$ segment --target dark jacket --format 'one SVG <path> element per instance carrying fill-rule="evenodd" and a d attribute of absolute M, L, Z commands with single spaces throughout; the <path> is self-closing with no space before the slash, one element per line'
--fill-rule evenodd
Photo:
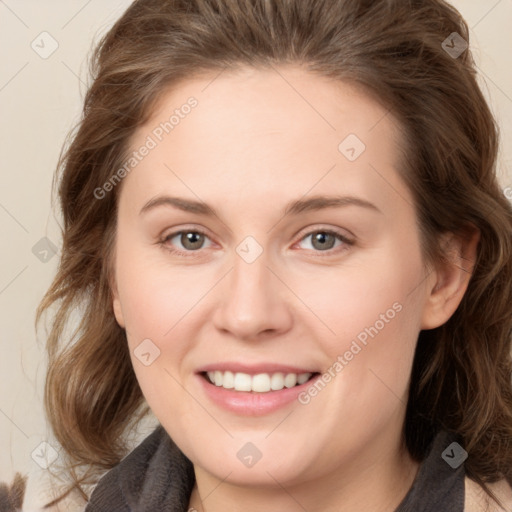
<path fill-rule="evenodd" d="M 104 475 L 94 490 L 85 512 L 187 512 L 191 492 L 195 482 L 193 465 L 174 443 L 163 428 L 160 426 L 150 435 L 117 466 Z M 427 457 L 423 462 L 413 485 L 400 505 L 395 512 L 464 512 L 464 468 L 462 447 L 453 444 L 455 437 L 442 431 L 434 440 Z"/>

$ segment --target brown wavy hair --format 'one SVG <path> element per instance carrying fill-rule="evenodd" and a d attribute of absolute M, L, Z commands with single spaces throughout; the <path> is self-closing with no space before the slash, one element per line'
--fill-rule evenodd
<path fill-rule="evenodd" d="M 476 226 L 481 234 L 473 274 L 461 303 L 448 322 L 438 328 L 420 332 L 414 363 L 404 431 L 405 444 L 413 457 L 421 462 L 435 433 L 441 429 L 457 433 L 470 456 L 465 463 L 467 475 L 482 486 L 505 478 L 512 486 L 512 373 L 511 350 L 512 318 L 512 209 L 496 179 L 496 166 L 499 135 L 497 125 L 478 85 L 476 68 L 469 48 L 455 59 L 442 48 L 443 41 L 454 32 L 469 42 L 468 26 L 456 9 L 441 0 L 136 0 L 97 45 L 91 59 L 92 81 L 85 98 L 81 120 L 62 150 L 55 175 L 63 218 L 63 245 L 59 271 L 38 309 L 37 320 L 50 308 L 54 309 L 47 344 L 49 363 L 45 392 L 45 406 L 49 421 L 67 456 L 67 467 L 77 488 L 96 481 L 99 473 L 117 464 L 126 453 L 126 434 L 148 410 L 132 368 L 124 330 L 117 324 L 112 310 L 111 267 L 116 228 L 116 204 L 121 185 L 96 200 L 94 192 L 110 179 L 125 161 L 133 132 L 148 119 L 157 101 L 174 85 L 200 72 L 218 72 L 244 65 L 260 68 L 289 63 L 300 65 L 312 73 L 355 84 L 387 108 L 399 122 L 406 145 L 399 173 L 413 194 L 425 263 L 435 265 L 447 260 L 439 241 L 443 232 L 464 233 L 468 226 Z M 79 311 L 78 326 L 70 332 L 72 312 Z"/>

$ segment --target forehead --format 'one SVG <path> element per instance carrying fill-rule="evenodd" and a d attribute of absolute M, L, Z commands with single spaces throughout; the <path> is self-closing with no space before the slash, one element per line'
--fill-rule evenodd
<path fill-rule="evenodd" d="M 282 66 L 268 69 L 241 68 L 197 76 L 173 86 L 161 96 L 149 120 L 137 130 L 131 141 L 131 149 L 135 151 L 146 144 L 152 147 L 128 176 L 133 192 L 161 193 L 161 188 L 177 186 L 183 190 L 202 192 L 220 190 L 234 193 L 241 197 L 249 190 L 263 197 L 271 188 L 294 196 L 306 194 L 310 188 L 321 194 L 340 184 L 355 193 L 364 191 L 383 194 L 384 179 L 398 187 L 396 170 L 400 159 L 398 124 L 386 109 L 353 85 L 315 75 L 297 66 Z"/>

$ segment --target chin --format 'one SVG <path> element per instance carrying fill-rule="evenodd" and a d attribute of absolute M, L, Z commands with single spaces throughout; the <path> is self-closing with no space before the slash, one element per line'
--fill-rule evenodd
<path fill-rule="evenodd" d="M 209 455 L 205 458 L 205 452 L 197 451 L 197 444 L 194 450 L 195 454 L 191 455 L 194 464 L 220 480 L 228 482 L 234 485 L 261 487 L 277 486 L 277 482 L 282 485 L 291 485 L 300 483 L 314 477 L 312 473 L 314 461 L 314 456 L 309 457 L 300 447 L 288 447 L 281 442 L 271 443 L 267 441 L 266 446 L 256 441 L 254 445 L 230 439 L 230 446 L 213 451 L 209 448 Z M 258 443 L 261 449 L 255 448 Z M 304 443 L 299 443 L 302 448 Z"/>

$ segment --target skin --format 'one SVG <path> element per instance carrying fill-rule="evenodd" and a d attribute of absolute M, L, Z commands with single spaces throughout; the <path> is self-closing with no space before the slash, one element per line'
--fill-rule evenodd
<path fill-rule="evenodd" d="M 171 437 L 195 466 L 196 484 L 189 506 L 206 511 L 317 511 L 394 510 L 411 486 L 419 468 L 404 448 L 401 436 L 412 361 L 418 332 L 444 324 L 458 307 L 468 284 L 478 237 L 446 237 L 453 264 L 431 270 L 422 259 L 412 196 L 396 172 L 400 158 L 398 125 L 388 111 L 353 86 L 319 77 L 297 66 L 282 66 L 276 69 L 243 69 L 190 79 L 164 94 L 150 120 L 138 130 L 131 142 L 133 150 L 141 146 L 154 128 L 193 95 L 199 103 L 123 180 L 119 202 L 113 290 L 115 318 L 125 329 L 136 375 L 149 406 Z M 371 326 L 397 302 L 403 308 L 306 406 L 297 402 L 263 416 L 246 416 L 227 411 L 210 401 L 194 375 L 199 366 L 220 361 L 275 362 L 326 371 L 365 328 Z M 354 205 L 283 215 L 287 202 L 316 195 L 353 195 L 375 204 L 379 212 Z M 216 210 L 217 216 L 208 217 L 163 205 L 140 213 L 145 204 L 163 194 L 204 201 Z M 180 230 L 202 229 L 208 233 L 200 249 L 189 249 L 178 236 L 164 241 L 165 237 Z M 367 149 L 352 163 L 337 148 L 348 134 L 356 134 Z M 354 243 L 335 242 L 326 249 L 313 245 L 313 235 L 324 229 L 337 230 Z M 146 338 L 160 349 L 160 356 L 149 366 L 140 363 L 133 351 Z M 235 249 L 249 235 L 264 249 L 261 255 L 249 265 Z M 249 469 L 236 456 L 246 441 L 256 445 L 263 457 Z M 170 252 L 171 248 L 188 252 L 185 256 Z"/>

